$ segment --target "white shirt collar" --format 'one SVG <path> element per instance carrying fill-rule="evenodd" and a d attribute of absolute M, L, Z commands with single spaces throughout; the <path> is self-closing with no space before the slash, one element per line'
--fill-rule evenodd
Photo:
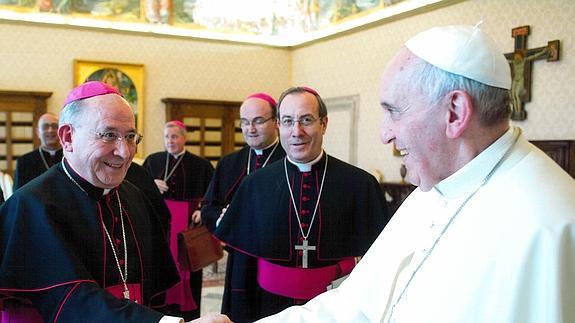
<path fill-rule="evenodd" d="M 503 156 L 514 141 L 514 137 L 522 130 L 511 126 L 510 129 L 478 155 L 455 173 L 438 183 L 434 188 L 439 194 L 448 199 L 457 198 L 469 193 L 478 187 L 493 168 Z"/>
<path fill-rule="evenodd" d="M 180 153 L 174 154 L 169 154 L 171 155 L 176 159 L 178 158 L 184 154 L 185 154 L 186 150 L 187 149 L 183 149 Z"/>
<path fill-rule="evenodd" d="M 258 149 L 252 148 L 256 154 L 257 155 L 262 155 L 265 150 L 273 146 L 277 143 L 279 139 L 278 140 L 277 136 L 273 143 L 262 149 Z"/>
<path fill-rule="evenodd" d="M 311 161 L 306 163 L 300 163 L 293 161 L 287 156 L 286 157 L 289 162 L 293 164 L 298 168 L 300 172 L 307 172 L 311 171 L 312 166 L 319 161 L 320 161 L 323 156 L 324 152 L 323 150 L 322 150 L 318 157 L 317 157 Z"/>

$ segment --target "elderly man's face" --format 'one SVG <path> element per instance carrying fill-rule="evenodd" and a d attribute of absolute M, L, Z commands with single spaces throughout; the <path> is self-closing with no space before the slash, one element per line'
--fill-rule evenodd
<path fill-rule="evenodd" d="M 244 138 L 246 142 L 251 148 L 258 149 L 263 149 L 271 145 L 278 138 L 278 127 L 273 114 L 272 109 L 268 102 L 258 98 L 249 98 L 243 102 L 240 108 L 241 127 Z"/>
<path fill-rule="evenodd" d="M 184 150 L 185 146 L 185 139 L 186 141 L 185 135 L 182 129 L 176 126 L 171 126 L 169 127 L 165 127 L 164 132 L 164 142 L 166 150 L 171 154 L 175 155 L 180 153 Z"/>
<path fill-rule="evenodd" d="M 291 160 L 301 163 L 305 163 L 311 161 L 320 155 L 322 148 L 322 142 L 327 126 L 327 117 L 319 119 L 319 105 L 314 95 L 306 92 L 302 93 L 293 93 L 288 95 L 283 99 L 279 108 L 280 114 L 280 138 L 282 146 Z M 291 120 L 293 124 L 290 127 L 285 125 L 287 120 Z M 309 124 L 302 124 L 306 119 Z"/>
<path fill-rule="evenodd" d="M 447 145 L 445 134 L 445 123 L 448 113 L 442 113 L 442 108 L 438 106 L 429 106 L 425 98 L 416 88 L 415 92 L 410 86 L 409 81 L 404 78 L 402 74 L 416 57 L 404 48 L 394 57 L 384 72 L 382 77 L 380 91 L 380 101 L 383 111 L 383 117 L 380 135 L 383 143 L 393 143 L 400 152 L 407 170 L 407 180 L 413 184 L 420 187 L 423 191 L 428 191 L 436 184 L 447 176 L 445 171 L 449 169 L 450 155 L 446 153 Z"/>
<path fill-rule="evenodd" d="M 39 119 L 38 123 L 37 132 L 39 138 L 41 142 L 42 147 L 50 150 L 54 150 L 59 148 L 59 138 L 57 133 L 58 127 L 58 118 L 51 114 L 47 113 L 42 115 Z"/>
<path fill-rule="evenodd" d="M 102 188 L 113 188 L 117 186 L 123 181 L 136 151 L 136 145 L 127 143 L 126 140 L 115 140 L 108 142 L 103 141 L 98 134 L 109 133 L 114 133 L 124 137 L 130 133 L 136 133 L 134 115 L 128 103 L 122 98 L 114 93 L 90 98 L 85 100 L 87 106 L 74 128 L 72 136 L 71 149 L 66 148 L 66 157 L 76 172 L 94 186 Z"/>

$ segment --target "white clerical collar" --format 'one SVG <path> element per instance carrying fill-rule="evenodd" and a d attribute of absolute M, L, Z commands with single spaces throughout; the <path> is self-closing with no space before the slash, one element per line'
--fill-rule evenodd
<path fill-rule="evenodd" d="M 256 155 L 262 155 L 266 149 L 273 147 L 278 141 L 279 140 L 276 136 L 276 140 L 275 138 L 274 142 L 262 149 L 258 149 L 252 148 Z"/>
<path fill-rule="evenodd" d="M 309 172 L 314 164 L 318 162 L 322 159 L 324 152 L 323 150 L 322 150 L 318 157 L 317 157 L 311 161 L 306 163 L 300 163 L 293 161 L 287 156 L 286 157 L 289 162 L 293 164 L 298 168 L 300 172 Z"/>
<path fill-rule="evenodd" d="M 109 191 L 110 193 L 111 189 L 104 189 L 102 196 L 103 194 L 103 196 L 109 194 Z"/>
<path fill-rule="evenodd" d="M 498 139 L 463 167 L 453 174 L 440 182 L 434 187 L 442 196 L 449 199 L 456 198 L 468 193 L 477 188 L 488 174 L 504 155 L 510 146 L 514 144 L 516 136 L 520 136 L 521 129 L 514 127 L 509 127 L 511 128 Z"/>
<path fill-rule="evenodd" d="M 47 147 L 40 147 L 41 150 L 48 153 L 52 156 L 56 156 L 55 155 L 59 149 L 53 149 L 55 150 L 50 149 Z"/>
<path fill-rule="evenodd" d="M 177 159 L 184 154 L 185 154 L 186 150 L 184 148 L 180 153 L 174 154 L 169 154 L 171 155 L 176 159 Z"/>

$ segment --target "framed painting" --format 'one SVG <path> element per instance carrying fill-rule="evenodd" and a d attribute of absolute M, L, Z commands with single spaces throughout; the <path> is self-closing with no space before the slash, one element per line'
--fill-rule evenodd
<path fill-rule="evenodd" d="M 97 61 L 74 60 L 74 86 L 77 86 L 87 81 L 101 81 L 117 88 L 129 103 L 134 113 L 136 122 L 136 126 L 138 133 L 143 134 L 144 125 L 143 122 L 144 100 L 144 65 L 140 64 L 121 63 L 117 63 Z M 140 151 L 137 155 L 140 156 Z"/>

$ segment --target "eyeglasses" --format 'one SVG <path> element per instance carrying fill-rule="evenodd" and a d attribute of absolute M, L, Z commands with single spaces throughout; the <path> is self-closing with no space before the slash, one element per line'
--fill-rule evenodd
<path fill-rule="evenodd" d="M 48 130 L 49 128 L 56 129 L 57 131 L 58 127 L 58 123 L 43 123 L 45 124 L 41 124 L 40 127 L 43 130 Z"/>
<path fill-rule="evenodd" d="M 113 131 L 108 131 L 104 132 L 96 132 L 96 137 L 106 143 L 113 143 L 121 141 L 125 141 L 129 145 L 136 145 L 140 143 L 143 138 L 143 135 L 137 133 L 131 132 L 125 135 L 120 134 L 119 132 Z"/>
<path fill-rule="evenodd" d="M 250 120 L 243 118 L 240 119 L 240 125 L 243 127 L 249 127 L 250 125 L 259 126 L 260 126 L 273 119 L 275 119 L 275 117 L 273 115 L 272 117 L 265 119 L 262 117 L 257 117 L 251 120 Z"/>
<path fill-rule="evenodd" d="M 294 123 L 299 123 L 301 127 L 309 127 L 313 125 L 316 121 L 321 120 L 321 118 L 315 118 L 312 116 L 304 116 L 297 119 L 294 119 L 290 117 L 285 117 L 280 121 L 280 125 L 283 127 L 287 128 L 291 128 L 296 124 Z"/>

